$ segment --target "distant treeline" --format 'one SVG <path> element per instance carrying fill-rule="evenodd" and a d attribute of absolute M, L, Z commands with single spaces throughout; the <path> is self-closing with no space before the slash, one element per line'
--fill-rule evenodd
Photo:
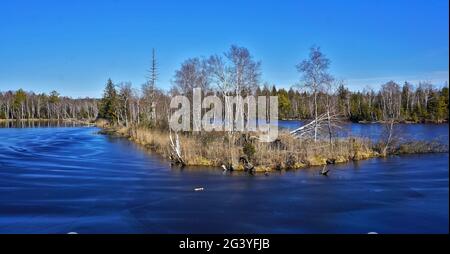
<path fill-rule="evenodd" d="M 170 96 L 159 90 L 148 88 L 147 96 L 140 96 L 133 90 L 129 84 L 121 84 L 114 86 L 112 81 L 108 81 L 108 87 L 103 100 L 89 98 L 79 99 L 74 99 L 67 97 L 61 97 L 55 90 L 49 94 L 37 94 L 20 90 L 16 91 L 0 92 L 0 119 L 94 119 L 98 117 L 100 103 L 100 114 L 101 118 L 116 119 L 124 122 L 143 122 L 150 123 L 152 118 L 164 120 L 166 116 L 160 117 L 156 114 L 157 108 L 162 115 L 166 110 Z M 402 86 L 390 82 L 398 99 L 398 110 L 403 121 L 420 122 L 441 122 L 448 121 L 449 113 L 449 90 L 448 86 L 438 89 L 427 83 L 420 83 L 416 88 L 406 81 Z M 383 121 L 383 92 L 371 90 L 352 92 L 341 84 L 333 95 L 333 99 L 336 100 L 339 112 L 347 119 L 353 121 Z M 314 110 L 310 94 L 293 87 L 288 90 L 265 86 L 255 90 L 254 95 L 279 96 L 279 114 L 281 119 L 313 119 Z M 319 103 L 319 112 L 325 109 L 320 109 L 324 104 Z M 319 94 L 319 98 L 325 97 L 325 94 Z M 164 103 L 166 107 L 161 108 Z M 151 101 L 154 101 L 153 108 Z M 101 106 L 103 101 L 105 106 Z"/>
<path fill-rule="evenodd" d="M 46 94 L 37 94 L 20 90 L 16 91 L 0 92 L 0 119 L 12 119 L 16 120 L 35 119 L 94 119 L 99 116 L 111 120 L 115 120 L 125 123 L 138 123 L 162 125 L 167 118 L 166 114 L 171 95 L 150 86 L 143 86 L 144 93 L 140 93 L 132 88 L 129 83 L 121 83 L 115 86 L 110 79 L 103 99 L 86 98 L 82 99 L 75 99 L 60 96 L 56 91 Z M 439 89 L 428 83 L 421 83 L 416 87 L 406 81 L 402 86 L 392 82 L 388 82 L 395 94 L 392 98 L 398 98 L 397 110 L 400 116 L 399 121 L 420 122 L 443 122 L 448 121 L 449 113 L 449 87 L 445 86 Z M 369 90 L 354 92 L 347 89 L 344 85 L 340 85 L 332 95 L 332 99 L 336 101 L 338 110 L 344 118 L 354 122 L 363 121 L 383 121 L 383 87 L 379 91 Z M 313 119 L 314 111 L 311 94 L 296 87 L 288 89 L 278 89 L 274 86 L 257 87 L 253 94 L 260 96 L 279 96 L 279 113 L 280 119 Z M 318 102 L 319 112 L 324 111 L 325 104 Z M 327 96 L 323 93 L 318 93 L 319 101 Z"/>
<path fill-rule="evenodd" d="M 57 91 L 53 91 L 49 94 L 41 93 L 42 94 L 37 94 L 20 89 L 16 91 L 0 92 L 0 119 L 15 120 L 46 119 L 46 120 L 81 119 L 95 119 L 98 114 L 97 100 L 89 98 L 81 99 L 74 99 L 60 96 Z"/>
<path fill-rule="evenodd" d="M 393 82 L 387 82 L 378 91 L 370 90 L 352 92 L 343 85 L 339 86 L 333 94 L 318 93 L 318 112 L 326 112 L 326 99 L 331 100 L 342 118 L 355 122 L 368 121 L 366 122 L 387 121 L 385 112 L 389 104 L 396 117 L 397 122 L 429 122 L 440 123 L 448 121 L 449 113 L 449 90 L 448 85 L 439 89 L 428 83 L 420 83 L 416 88 L 408 82 L 401 86 Z M 165 128 L 167 127 L 167 115 L 170 98 L 176 94 L 165 93 L 160 90 L 153 90 L 151 86 L 144 86 L 146 93 L 140 96 L 132 93 L 132 88 L 128 85 L 114 86 L 110 79 L 100 104 L 100 116 L 109 120 L 125 123 L 125 125 L 132 123 L 156 125 Z M 314 119 L 314 106 L 312 94 L 293 87 L 288 90 L 265 86 L 261 88 L 257 87 L 251 94 L 258 96 L 279 96 L 279 119 Z"/>
<path fill-rule="evenodd" d="M 331 99 L 339 112 L 344 118 L 354 122 L 366 121 L 370 122 L 385 121 L 383 112 L 386 92 L 390 94 L 389 98 L 396 100 L 393 104 L 398 114 L 398 121 L 413 122 L 433 122 L 437 123 L 448 121 L 449 115 L 449 87 L 445 86 L 439 89 L 426 82 L 419 83 L 416 87 L 406 81 L 402 86 L 391 81 L 385 84 L 377 91 L 370 89 L 355 92 L 351 91 L 341 84 L 337 88 L 331 95 Z M 314 109 L 310 93 L 293 88 L 287 89 L 277 89 L 274 85 L 272 88 L 266 87 L 262 89 L 258 88 L 256 93 L 260 95 L 277 95 L 279 98 L 279 114 L 281 119 L 312 119 L 314 114 Z M 324 93 L 318 93 L 319 101 L 324 101 L 326 96 Z M 318 103 L 320 113 L 324 111 L 325 103 Z"/>

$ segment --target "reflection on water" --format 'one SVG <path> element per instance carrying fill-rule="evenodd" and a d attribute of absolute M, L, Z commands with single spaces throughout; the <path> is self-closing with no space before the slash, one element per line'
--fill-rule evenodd
<path fill-rule="evenodd" d="M 448 154 L 437 154 L 395 157 L 363 161 L 330 167 L 331 171 L 328 177 L 321 176 L 317 168 L 252 176 L 245 174 L 223 174 L 219 168 L 171 168 L 168 162 L 157 156 L 149 155 L 129 141 L 96 134 L 97 128 L 65 128 L 20 128 L 0 129 L 0 233 L 65 233 L 74 231 L 80 233 L 365 233 L 373 231 L 381 233 L 448 233 L 448 200 L 449 196 L 448 167 Z M 200 186 L 204 191 L 193 191 Z"/>
<path fill-rule="evenodd" d="M 0 120 L 0 128 L 40 128 L 61 127 L 76 127 L 87 126 L 90 124 L 87 124 L 75 121 L 65 120 L 16 120 L 10 121 Z"/>

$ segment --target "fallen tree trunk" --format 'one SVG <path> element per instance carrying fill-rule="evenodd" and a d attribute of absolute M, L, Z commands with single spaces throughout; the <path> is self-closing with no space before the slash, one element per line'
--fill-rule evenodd
<path fill-rule="evenodd" d="M 321 135 L 327 133 L 331 137 L 334 129 L 340 129 L 340 122 L 338 114 L 331 114 L 328 112 L 319 116 L 318 116 L 317 120 L 314 120 L 290 132 L 290 134 L 298 138 L 303 137 L 312 137 L 316 140 L 315 134 Z"/>

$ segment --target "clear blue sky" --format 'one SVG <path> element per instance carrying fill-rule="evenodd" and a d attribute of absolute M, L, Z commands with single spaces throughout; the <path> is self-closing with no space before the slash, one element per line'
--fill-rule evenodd
<path fill-rule="evenodd" d="M 319 45 L 332 61 L 331 71 L 337 78 L 346 80 L 351 89 L 362 89 L 368 85 L 376 89 L 379 84 L 392 79 L 398 82 L 428 80 L 439 85 L 448 80 L 449 44 L 449 17 L 447 0 L 334 0 L 322 1 L 312 0 L 282 1 L 240 0 L 191 1 L 75 0 L 41 0 L 37 1 L 13 0 L 1 0 L 0 5 L 0 90 L 5 90 L 22 88 L 39 92 L 48 92 L 56 88 L 61 94 L 75 97 L 100 96 L 106 81 L 110 76 L 115 82 L 130 81 L 137 88 L 145 81 L 146 71 L 149 67 L 152 48 L 156 48 L 160 71 L 159 87 L 166 89 L 170 86 L 175 71 L 183 60 L 189 57 L 205 56 L 226 51 L 231 44 L 248 47 L 257 60 L 262 60 L 263 81 L 286 87 L 298 82 L 300 78 L 294 66 L 307 56 L 310 45 Z"/>

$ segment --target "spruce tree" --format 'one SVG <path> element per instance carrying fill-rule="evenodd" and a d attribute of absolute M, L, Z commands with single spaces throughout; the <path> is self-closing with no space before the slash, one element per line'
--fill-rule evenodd
<path fill-rule="evenodd" d="M 108 79 L 107 83 L 105 88 L 103 97 L 101 101 L 101 105 L 99 113 L 99 117 L 106 119 L 112 122 L 113 123 L 117 123 L 118 121 L 117 108 L 118 110 L 118 99 L 117 92 L 113 83 L 111 79 Z"/>

